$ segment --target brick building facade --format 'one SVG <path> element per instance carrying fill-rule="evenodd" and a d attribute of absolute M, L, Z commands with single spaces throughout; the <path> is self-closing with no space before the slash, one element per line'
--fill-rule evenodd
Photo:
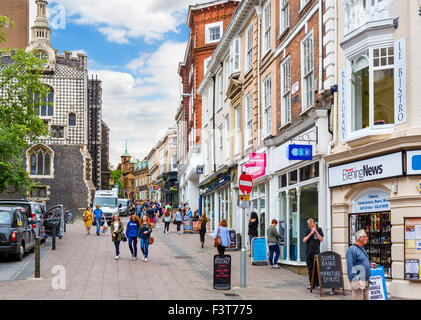
<path fill-rule="evenodd" d="M 5 16 L 12 20 L 14 24 L 14 28 L 5 28 L 6 34 L 6 41 L 0 44 L 0 49 L 11 48 L 24 49 L 28 46 L 29 42 L 29 34 L 30 30 L 29 23 L 29 0 L 2 0 L 0 3 L 0 15 Z"/>

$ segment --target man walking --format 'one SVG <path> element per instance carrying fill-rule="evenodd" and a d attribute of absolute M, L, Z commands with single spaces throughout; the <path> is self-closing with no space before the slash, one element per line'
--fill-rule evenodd
<path fill-rule="evenodd" d="M 97 203 L 96 208 L 93 213 L 94 214 L 95 222 L 97 228 L 97 232 L 96 233 L 98 237 L 100 235 L 101 219 L 103 218 L 105 222 L 105 217 L 102 210 L 101 210 L 99 205 Z"/>
<path fill-rule="evenodd" d="M 306 231 L 305 237 L 303 238 L 303 242 L 307 244 L 306 251 L 306 263 L 308 268 L 309 278 L 309 283 L 307 289 L 311 289 L 311 285 L 313 266 L 315 254 L 316 255 L 320 253 L 320 244 L 323 240 L 324 235 L 322 230 L 320 227 L 316 227 L 314 219 L 310 218 L 307 221 L 307 225 L 308 227 Z M 315 285 L 318 290 L 319 288 L 318 277 L 315 277 Z"/>
<path fill-rule="evenodd" d="M 356 240 L 355 244 L 351 245 L 346 253 L 347 267 L 348 277 L 351 284 L 352 292 L 354 300 L 369 300 L 369 287 L 370 269 L 370 264 L 369 257 L 367 253 L 364 248 L 368 241 L 368 237 L 364 229 L 363 229 L 356 232 Z M 373 268 L 377 268 L 377 264 L 373 263 L 371 265 Z"/>

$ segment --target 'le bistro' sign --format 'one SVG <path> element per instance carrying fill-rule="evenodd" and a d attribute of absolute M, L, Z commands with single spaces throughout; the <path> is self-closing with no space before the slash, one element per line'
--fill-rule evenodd
<path fill-rule="evenodd" d="M 403 161 L 402 152 L 395 153 L 350 163 L 329 168 L 329 187 L 334 187 L 370 181 L 400 176 L 403 176 Z"/>

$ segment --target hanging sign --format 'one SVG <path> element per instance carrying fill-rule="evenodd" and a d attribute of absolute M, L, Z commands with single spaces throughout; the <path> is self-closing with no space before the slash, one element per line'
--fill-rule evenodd
<path fill-rule="evenodd" d="M 388 300 L 387 293 L 387 289 L 385 280 L 384 269 L 381 265 L 375 269 L 370 269 L 370 275 L 369 282 L 370 280 L 369 296 L 369 300 Z"/>
<path fill-rule="evenodd" d="M 293 144 L 288 146 L 287 152 L 287 156 L 288 160 L 312 160 L 313 149 L 312 145 L 299 145 Z"/>
<path fill-rule="evenodd" d="M 339 141 L 344 141 L 346 137 L 346 83 L 347 85 L 346 78 L 346 69 L 344 69 L 340 71 L 339 83 L 339 93 L 338 91 L 339 99 L 338 97 L 339 103 Z"/>
<path fill-rule="evenodd" d="M 249 156 L 249 162 L 244 165 L 246 168 L 246 173 L 252 176 L 252 179 L 255 180 L 265 175 L 266 163 L 266 153 L 251 153 Z"/>

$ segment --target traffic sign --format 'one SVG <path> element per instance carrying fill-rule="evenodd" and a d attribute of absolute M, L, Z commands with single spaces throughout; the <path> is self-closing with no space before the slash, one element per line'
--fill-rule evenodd
<path fill-rule="evenodd" d="M 253 186 L 253 180 L 250 174 L 242 174 L 239 179 L 239 187 L 241 192 L 246 195 L 250 194 L 252 190 Z"/>
<path fill-rule="evenodd" d="M 250 195 L 240 195 L 239 198 L 240 201 L 250 201 Z"/>

